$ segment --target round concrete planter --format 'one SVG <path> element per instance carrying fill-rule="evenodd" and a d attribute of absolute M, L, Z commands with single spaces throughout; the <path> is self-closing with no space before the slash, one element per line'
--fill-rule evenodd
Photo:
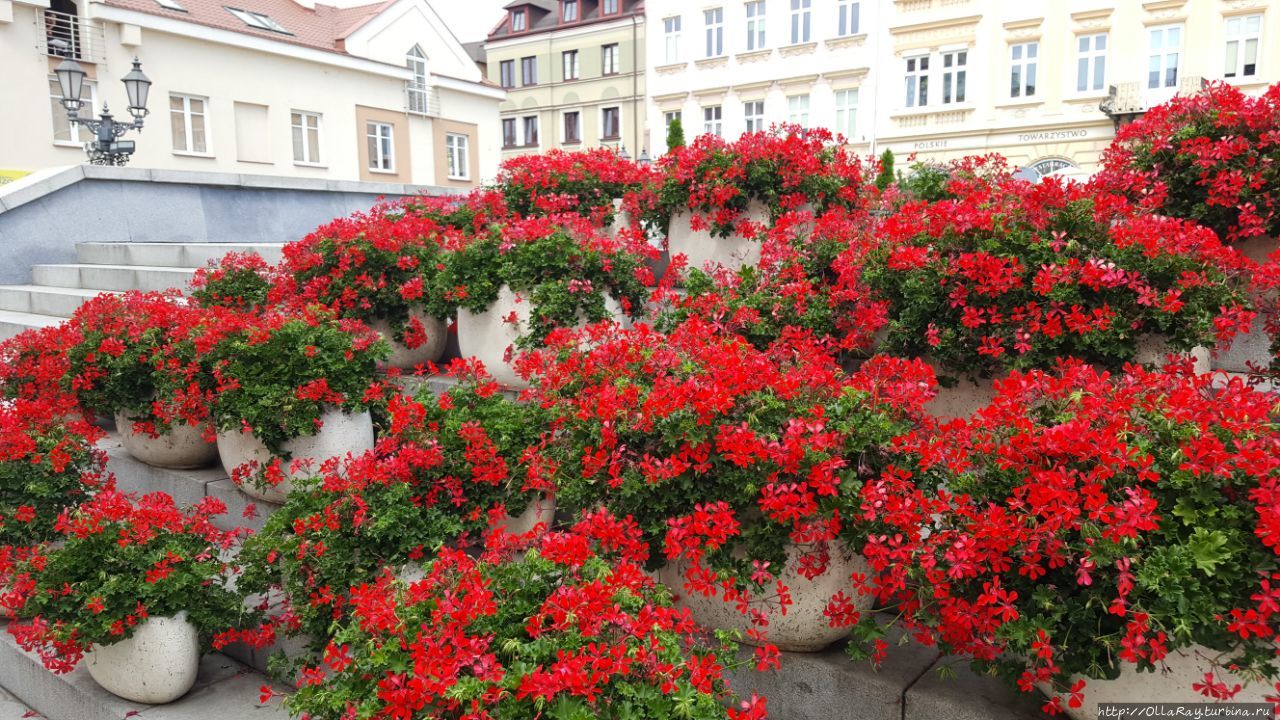
<path fill-rule="evenodd" d="M 1138 339 L 1137 350 L 1134 360 L 1139 363 L 1163 366 L 1171 351 L 1165 338 L 1157 336 L 1147 335 Z M 1188 357 L 1193 361 L 1193 369 L 1196 374 L 1203 374 L 1211 371 L 1210 349 L 1202 347 L 1195 347 L 1189 351 L 1176 353 L 1181 356 Z"/>
<path fill-rule="evenodd" d="M 518 295 L 504 284 L 499 290 L 498 298 L 483 312 L 473 312 L 464 308 L 458 308 L 457 325 L 459 352 L 462 357 L 472 357 L 481 361 L 490 375 L 499 383 L 513 389 L 525 389 L 529 384 L 515 373 L 514 364 L 519 351 L 515 343 L 527 331 L 531 315 L 531 302 L 526 298 Z M 611 297 L 606 297 L 606 307 L 615 318 L 622 322 L 624 317 L 620 304 Z"/>
<path fill-rule="evenodd" d="M 1242 703 L 1271 704 L 1264 697 L 1275 693 L 1271 682 L 1251 682 L 1214 666 L 1210 660 L 1223 654 L 1202 646 L 1195 645 L 1171 652 L 1163 661 L 1163 668 L 1158 664 L 1155 672 L 1138 672 L 1133 664 L 1123 663 L 1120 675 L 1114 680 L 1101 680 L 1078 676 L 1072 677 L 1072 682 L 1081 679 L 1085 680 L 1083 704 L 1080 708 L 1069 708 L 1064 695 L 1062 705 L 1067 715 L 1075 720 L 1094 720 L 1099 717 L 1098 708 L 1101 703 L 1158 703 L 1200 705 L 1211 701 L 1192 688 L 1193 683 L 1202 682 L 1206 672 L 1213 671 L 1218 679 L 1230 686 L 1239 683 L 1245 687 L 1229 702 Z M 1041 690 L 1051 694 L 1050 688 L 1040 685 Z"/>
<path fill-rule="evenodd" d="M 703 269 L 709 263 L 722 266 L 735 272 L 743 266 L 757 264 L 761 257 L 761 243 L 753 238 L 745 238 L 732 232 L 727 239 L 713 235 L 709 229 L 693 230 L 691 224 L 694 213 L 690 211 L 683 211 L 672 216 L 668 228 L 668 247 L 670 255 L 685 254 L 688 268 Z M 740 219 L 766 224 L 770 222 L 769 210 L 759 201 L 751 201 L 746 212 Z"/>
<path fill-rule="evenodd" d="M 203 467 L 213 463 L 218 457 L 217 444 L 205 439 L 207 423 L 194 426 L 184 423 L 174 423 L 166 433 L 154 438 L 143 432 L 136 432 L 133 423 L 124 412 L 116 412 L 115 421 L 122 445 L 131 456 L 146 464 L 158 467 L 174 469 L 187 469 Z"/>
<path fill-rule="evenodd" d="M 756 606 L 766 612 L 769 624 L 764 630 L 766 640 L 786 652 L 818 652 L 847 636 L 849 628 L 833 628 L 824 613 L 831 599 L 843 590 L 859 611 L 870 610 L 871 600 L 857 594 L 851 584 L 850 576 L 854 573 L 869 573 L 869 567 L 860 554 L 847 552 L 843 547 L 834 546 L 825 572 L 811 580 L 798 573 L 799 560 L 804 554 L 799 546 L 792 545 L 787 548 L 787 567 L 775 577 L 787 586 L 793 602 L 783 616 L 776 603 L 768 602 Z M 684 568 L 682 563 L 669 563 L 656 571 L 656 580 L 668 586 L 678 599 L 675 605 L 688 608 L 697 623 L 706 628 L 741 631 L 744 643 L 753 644 L 746 633 L 753 626 L 749 618 L 720 597 L 709 598 L 684 590 Z M 774 588 L 767 586 L 761 592 L 772 593 Z"/>
<path fill-rule="evenodd" d="M 197 629 L 188 621 L 185 612 L 169 618 L 150 618 L 137 627 L 131 638 L 106 646 L 95 646 L 85 655 L 84 662 L 91 677 L 106 690 L 129 701 L 150 704 L 165 704 L 180 698 L 192 688 L 197 677 L 201 652 Z"/>
<path fill-rule="evenodd" d="M 504 529 L 506 533 L 516 535 L 523 535 L 533 530 L 538 523 L 544 523 L 549 527 L 554 519 L 556 507 L 555 497 L 541 496 L 529 503 L 527 507 L 518 515 L 507 515 L 503 521 L 491 524 L 491 530 Z"/>
<path fill-rule="evenodd" d="M 387 341 L 391 348 L 391 356 L 381 365 L 405 371 L 412 371 L 418 366 L 439 360 L 443 354 L 448 341 L 446 321 L 426 315 L 421 309 L 416 307 L 410 310 L 410 318 L 415 319 L 422 324 L 427 339 L 421 346 L 412 349 L 394 340 L 394 333 L 388 320 L 376 320 L 370 323 L 370 327 L 376 331 Z"/>
<path fill-rule="evenodd" d="M 292 488 L 292 480 L 311 476 L 328 459 L 349 454 L 359 454 L 374 448 L 374 432 L 370 413 L 347 414 L 336 408 L 330 408 L 322 416 L 320 429 L 315 435 L 297 437 L 286 442 L 282 448 L 292 458 L 285 462 L 285 480 L 273 487 L 260 487 L 252 482 L 243 483 L 239 486 L 243 492 L 259 500 L 282 505 Z M 219 432 L 217 450 L 224 468 L 229 475 L 233 475 L 235 469 L 250 463 L 256 463 L 256 467 L 263 467 L 275 457 L 267 447 L 251 433 L 238 430 Z M 305 465 L 295 472 L 289 468 L 295 460 L 306 461 Z"/>
<path fill-rule="evenodd" d="M 926 404 L 926 410 L 935 417 L 942 419 L 967 418 L 993 400 L 996 394 L 994 385 L 995 379 L 965 375 L 960 377 L 952 388 L 938 386 L 935 398 Z M 938 368 L 934 366 L 935 373 L 943 373 Z"/>

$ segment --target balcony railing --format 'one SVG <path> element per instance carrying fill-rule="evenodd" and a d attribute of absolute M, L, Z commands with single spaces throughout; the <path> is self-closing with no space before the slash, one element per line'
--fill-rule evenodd
<path fill-rule="evenodd" d="M 436 117 L 440 116 L 440 107 L 439 98 L 432 88 L 411 81 L 406 83 L 406 109 L 409 113 L 414 114 Z"/>
<path fill-rule="evenodd" d="M 67 57 L 84 62 L 101 64 L 105 62 L 105 38 L 102 25 L 93 20 L 82 18 L 77 15 L 46 10 L 36 14 L 37 38 L 37 48 L 41 53 L 54 57 Z"/>

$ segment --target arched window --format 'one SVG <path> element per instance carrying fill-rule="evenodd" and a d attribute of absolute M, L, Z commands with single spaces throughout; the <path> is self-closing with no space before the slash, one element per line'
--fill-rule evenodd
<path fill-rule="evenodd" d="M 1067 160 L 1060 158 L 1047 158 L 1034 163 L 1028 168 L 1036 174 L 1037 179 L 1042 178 L 1049 174 L 1060 170 L 1078 168 L 1075 164 Z"/>
<path fill-rule="evenodd" d="M 406 54 L 406 66 L 411 72 L 413 76 L 408 85 L 407 92 L 408 108 L 410 112 L 424 114 L 428 113 L 428 99 L 429 87 L 427 81 L 427 58 L 420 46 L 414 45 Z"/>

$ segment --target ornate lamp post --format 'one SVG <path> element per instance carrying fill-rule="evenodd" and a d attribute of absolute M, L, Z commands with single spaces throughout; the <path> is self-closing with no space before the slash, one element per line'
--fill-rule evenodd
<path fill-rule="evenodd" d="M 91 164 L 124 166 L 135 149 L 135 142 L 118 140 L 129 130 L 141 131 L 144 119 L 149 112 L 146 107 L 151 82 L 141 70 L 140 62 L 135 56 L 132 70 L 122 78 L 129 102 L 128 110 L 134 119 L 129 123 L 117 122 L 104 101 L 98 120 L 79 118 L 78 113 L 82 105 L 83 85 L 86 73 L 74 59 L 66 57 L 55 70 L 62 95 L 61 101 L 67 110 L 69 123 L 73 125 L 83 125 L 95 134 L 95 139 L 84 146 Z"/>

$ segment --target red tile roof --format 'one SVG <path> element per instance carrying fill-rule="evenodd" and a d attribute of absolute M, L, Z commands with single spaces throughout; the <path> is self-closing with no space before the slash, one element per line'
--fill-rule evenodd
<path fill-rule="evenodd" d="M 391 0 L 348 8 L 339 8 L 318 4 L 312 9 L 305 8 L 292 0 L 177 0 L 188 12 L 181 12 L 162 7 L 154 0 L 98 0 L 107 6 L 130 10 L 316 49 L 345 54 L 342 41 L 397 0 Z M 227 7 L 265 15 L 288 30 L 289 34 L 259 29 L 248 25 L 229 11 Z"/>

